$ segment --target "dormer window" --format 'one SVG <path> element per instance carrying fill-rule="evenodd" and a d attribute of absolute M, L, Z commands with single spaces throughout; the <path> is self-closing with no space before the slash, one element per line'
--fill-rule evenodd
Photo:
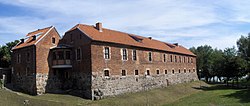
<path fill-rule="evenodd" d="M 55 44 L 56 40 L 53 36 L 52 40 L 52 44 Z"/>

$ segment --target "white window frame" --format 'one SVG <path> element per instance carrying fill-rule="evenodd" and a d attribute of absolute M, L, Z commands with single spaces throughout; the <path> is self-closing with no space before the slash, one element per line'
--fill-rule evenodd
<path fill-rule="evenodd" d="M 111 58 L 111 48 L 108 46 L 104 46 L 103 49 L 103 58 L 106 60 L 110 60 Z M 108 52 L 109 56 L 108 57 L 110 58 L 106 58 L 105 54 L 106 56 L 105 52 L 105 48 L 108 48 L 109 50 L 109 54 Z"/>
<path fill-rule="evenodd" d="M 21 54 L 17 54 L 17 63 L 21 63 Z"/>
<path fill-rule="evenodd" d="M 138 60 L 137 55 L 137 51 L 138 50 L 134 49 L 132 51 L 132 60 L 134 61 L 137 61 Z M 135 52 L 135 60 L 134 59 L 134 50 Z"/>
<path fill-rule="evenodd" d="M 110 78 L 111 76 L 110 69 L 106 68 L 104 69 L 103 70 L 103 74 L 104 78 Z M 105 70 L 109 70 L 108 71 L 109 76 L 105 76 Z"/>
<path fill-rule="evenodd" d="M 121 48 L 121 60 L 123 61 L 127 61 L 128 59 L 128 50 L 125 48 Z M 126 50 L 126 60 L 124 60 L 123 55 L 123 50 Z"/>
<path fill-rule="evenodd" d="M 126 77 L 127 75 L 127 70 L 125 70 L 123 68 L 123 70 L 121 70 L 121 77 Z M 123 75 L 123 71 L 124 70 L 124 71 L 125 71 L 125 75 Z"/>
<path fill-rule="evenodd" d="M 138 69 L 135 69 L 134 72 L 135 77 L 136 76 L 139 76 L 139 71 Z M 138 75 L 136 75 L 136 71 L 137 70 L 138 74 Z"/>

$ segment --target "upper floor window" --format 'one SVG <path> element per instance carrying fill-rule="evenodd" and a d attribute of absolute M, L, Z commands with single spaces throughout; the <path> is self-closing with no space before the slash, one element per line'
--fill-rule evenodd
<path fill-rule="evenodd" d="M 188 56 L 188 63 L 190 63 L 190 58 Z"/>
<path fill-rule="evenodd" d="M 132 60 L 137 60 L 137 54 L 136 50 L 132 50 Z"/>
<path fill-rule="evenodd" d="M 21 54 L 17 54 L 17 63 L 21 63 Z"/>
<path fill-rule="evenodd" d="M 81 49 L 79 47 L 76 51 L 76 59 L 79 60 L 81 59 Z"/>
<path fill-rule="evenodd" d="M 191 63 L 193 63 L 193 58 L 191 58 Z"/>
<path fill-rule="evenodd" d="M 70 34 L 70 41 L 73 42 L 73 36 L 74 35 Z"/>
<path fill-rule="evenodd" d="M 28 63 L 30 60 L 30 54 L 31 53 L 27 52 L 27 59 L 26 57 Z"/>
<path fill-rule="evenodd" d="M 63 60 L 64 58 L 64 51 L 58 51 L 58 58 L 59 60 Z"/>
<path fill-rule="evenodd" d="M 128 58 L 127 50 L 128 49 L 123 48 L 122 51 L 122 60 L 127 60 L 128 59 L 127 56 Z"/>
<path fill-rule="evenodd" d="M 110 59 L 110 48 L 108 47 L 104 47 L 104 58 L 106 59 Z"/>
<path fill-rule="evenodd" d="M 173 62 L 173 57 L 174 56 L 170 55 L 170 62 Z"/>
<path fill-rule="evenodd" d="M 66 59 L 69 60 L 70 58 L 70 53 L 71 55 L 70 51 L 66 51 Z"/>
<path fill-rule="evenodd" d="M 122 76 L 126 76 L 126 70 L 122 70 Z"/>
<path fill-rule="evenodd" d="M 55 44 L 56 40 L 53 36 L 52 39 L 52 43 Z"/>
<path fill-rule="evenodd" d="M 166 62 L 166 54 L 163 54 L 163 62 Z"/>
<path fill-rule="evenodd" d="M 152 59 L 152 52 L 149 52 L 148 55 L 148 59 L 151 63 Z"/>
<path fill-rule="evenodd" d="M 185 64 L 186 61 L 186 58 L 184 57 L 183 56 L 184 60 L 183 58 Z"/>
<path fill-rule="evenodd" d="M 181 60 L 182 60 L 180 55 L 179 57 L 179 61 L 181 64 Z"/>
<path fill-rule="evenodd" d="M 175 62 L 177 62 L 177 56 L 175 56 Z"/>

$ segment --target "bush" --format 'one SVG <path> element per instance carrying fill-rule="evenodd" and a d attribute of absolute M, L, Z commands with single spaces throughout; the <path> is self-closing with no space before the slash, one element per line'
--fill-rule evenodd
<path fill-rule="evenodd" d="M 4 88 L 3 87 L 3 81 L 4 80 L 0 79 L 0 89 Z"/>

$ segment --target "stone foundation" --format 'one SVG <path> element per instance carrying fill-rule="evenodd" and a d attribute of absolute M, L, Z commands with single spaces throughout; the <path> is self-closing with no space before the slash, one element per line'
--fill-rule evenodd
<path fill-rule="evenodd" d="M 135 92 L 142 91 L 154 88 L 157 88 L 166 87 L 170 85 L 198 80 L 198 78 L 196 73 L 176 73 L 174 74 L 157 75 L 149 76 L 133 76 L 135 75 L 127 76 L 113 76 L 109 78 L 94 77 L 92 81 L 92 99 L 100 99 L 106 96 L 112 96 L 121 94 L 129 92 Z"/>

